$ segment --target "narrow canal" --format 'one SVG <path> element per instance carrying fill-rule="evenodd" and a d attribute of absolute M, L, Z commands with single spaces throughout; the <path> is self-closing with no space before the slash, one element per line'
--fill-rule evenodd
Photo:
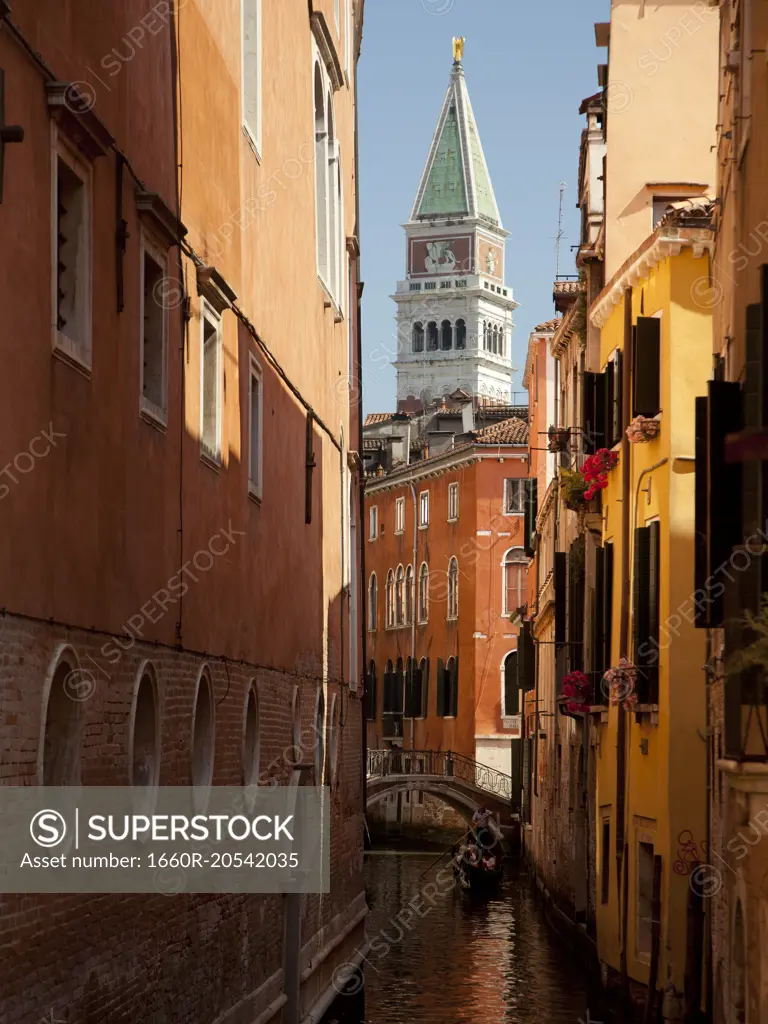
<path fill-rule="evenodd" d="M 503 888 L 489 898 L 478 899 L 455 889 L 446 861 L 427 872 L 436 855 L 375 851 L 366 856 L 366 877 L 369 905 L 368 935 L 371 947 L 365 967 L 365 1024 L 579 1024 L 614 1023 L 592 991 L 579 960 L 559 941 L 546 922 L 539 902 L 535 899 L 524 863 L 509 863 Z"/>

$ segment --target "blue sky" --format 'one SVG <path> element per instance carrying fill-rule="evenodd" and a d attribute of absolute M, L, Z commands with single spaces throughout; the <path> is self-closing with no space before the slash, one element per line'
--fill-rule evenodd
<path fill-rule="evenodd" d="M 521 379 L 528 334 L 537 324 L 554 316 L 551 294 L 556 264 L 555 249 L 560 181 L 566 182 L 560 273 L 575 273 L 571 246 L 578 242 L 577 185 L 579 139 L 586 120 L 577 112 L 582 99 L 597 91 L 597 64 L 606 61 L 606 51 L 595 47 L 593 23 L 609 20 L 610 0 L 544 0 L 528 5 L 515 0 L 366 0 L 363 46 L 359 68 L 362 273 L 365 286 L 363 301 L 364 399 L 366 412 L 395 409 L 395 372 L 389 364 L 395 345 L 394 303 L 389 297 L 404 274 L 405 248 L 402 224 L 408 219 L 452 69 L 452 36 L 466 36 L 464 65 L 468 87 L 502 219 L 508 231 L 506 277 L 518 302 L 513 339 L 513 390 L 522 392 Z"/>

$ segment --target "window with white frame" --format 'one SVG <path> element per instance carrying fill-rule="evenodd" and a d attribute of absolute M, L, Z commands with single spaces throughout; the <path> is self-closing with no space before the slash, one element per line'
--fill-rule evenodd
<path fill-rule="evenodd" d="M 262 453 L 263 441 L 262 437 L 263 417 L 263 377 L 261 368 L 255 358 L 251 357 L 250 362 L 249 389 L 249 422 L 248 481 L 249 493 L 256 497 L 260 498 L 262 494 Z"/>
<path fill-rule="evenodd" d="M 341 15 L 341 0 L 334 0 L 334 13 L 335 25 L 337 32 L 340 32 L 341 26 L 340 27 Z"/>
<path fill-rule="evenodd" d="M 167 311 L 163 300 L 167 263 L 166 255 L 142 233 L 140 274 L 141 278 L 141 392 L 140 407 L 142 411 L 165 424 L 167 415 L 166 385 L 167 365 Z"/>
<path fill-rule="evenodd" d="M 316 233 L 318 275 L 340 311 L 343 304 L 342 297 L 344 286 L 344 237 L 341 159 L 340 148 L 336 133 L 333 92 L 328 75 L 323 63 L 316 53 L 314 84 L 315 130 Z"/>
<path fill-rule="evenodd" d="M 218 462 L 221 452 L 221 420 L 222 335 L 220 318 L 203 299 L 201 311 L 201 421 L 200 426 L 201 448 L 204 454 Z"/>
<path fill-rule="evenodd" d="M 404 623 L 410 626 L 413 622 L 414 582 L 414 574 L 412 565 L 407 566 L 405 578 L 405 591 L 404 602 L 405 608 Z"/>
<path fill-rule="evenodd" d="M 422 563 L 419 571 L 418 594 L 418 606 L 417 611 L 419 623 L 424 623 L 428 621 L 429 599 L 429 571 L 427 563 Z"/>
<path fill-rule="evenodd" d="M 378 586 L 376 573 L 375 572 L 370 575 L 368 594 L 368 627 L 369 631 L 375 631 L 377 628 L 377 613 L 378 591 Z"/>
<path fill-rule="evenodd" d="M 526 580 L 527 560 L 524 549 L 520 546 L 507 551 L 502 564 L 503 572 L 503 615 L 510 616 L 523 605 L 526 591 Z"/>
<path fill-rule="evenodd" d="M 242 114 L 244 128 L 257 154 L 261 154 L 262 140 L 261 136 L 262 124 L 262 36 L 261 23 L 262 13 L 261 6 L 262 0 L 241 0 L 242 38 Z"/>
<path fill-rule="evenodd" d="M 395 507 L 395 528 L 394 532 L 397 534 L 403 534 L 405 527 L 405 497 L 396 498 Z"/>
<path fill-rule="evenodd" d="M 395 578 L 395 625 L 400 626 L 405 624 L 404 586 L 405 580 L 405 574 L 403 566 L 398 566 Z"/>
<path fill-rule="evenodd" d="M 429 523 L 429 491 L 420 492 L 419 511 L 419 528 L 423 529 L 427 527 Z"/>
<path fill-rule="evenodd" d="M 92 177 L 90 165 L 74 154 L 56 134 L 52 165 L 53 172 L 52 195 L 52 291 L 54 315 L 54 347 L 85 368 L 90 370 L 92 353 L 91 318 L 92 264 L 92 220 L 91 207 Z"/>
<path fill-rule="evenodd" d="M 458 599 L 459 573 L 458 562 L 455 556 L 450 559 L 448 571 L 448 588 L 447 611 L 447 618 L 454 619 L 458 617 Z"/>
<path fill-rule="evenodd" d="M 369 540 L 376 540 L 378 536 L 378 506 L 373 505 L 369 509 Z"/>
<path fill-rule="evenodd" d="M 351 84 L 351 67 L 352 51 L 354 40 L 354 27 L 352 13 L 352 0 L 344 0 L 345 16 L 345 67 L 348 83 Z"/>
<path fill-rule="evenodd" d="M 315 167 L 317 268 L 318 274 L 323 281 L 327 282 L 329 275 L 329 251 L 328 222 L 329 218 L 327 153 L 328 145 L 328 134 L 325 83 L 325 79 L 320 60 L 315 62 L 314 89 L 315 111 Z"/>
<path fill-rule="evenodd" d="M 459 516 L 459 482 L 449 483 L 448 492 L 448 521 L 456 521 Z"/>
<path fill-rule="evenodd" d="M 395 624 L 395 581 L 394 572 L 391 568 L 387 574 L 386 582 L 385 601 L 386 606 L 385 611 L 385 623 L 387 628 L 393 628 Z"/>
<path fill-rule="evenodd" d="M 524 489 L 525 483 L 524 479 L 506 479 L 504 482 L 504 514 L 521 514 L 525 512 L 524 503 Z"/>

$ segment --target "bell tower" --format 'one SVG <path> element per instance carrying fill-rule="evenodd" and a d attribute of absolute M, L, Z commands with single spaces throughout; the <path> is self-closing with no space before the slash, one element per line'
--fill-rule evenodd
<path fill-rule="evenodd" d="M 515 302 L 505 280 L 505 243 L 509 233 L 503 228 L 466 85 L 462 62 L 464 39 L 454 40 L 454 61 L 449 84 L 410 217 L 404 226 L 406 237 L 406 276 L 392 297 L 397 305 L 397 410 L 409 410 L 460 389 L 480 403 L 509 405 L 511 385 L 511 342 Z"/>

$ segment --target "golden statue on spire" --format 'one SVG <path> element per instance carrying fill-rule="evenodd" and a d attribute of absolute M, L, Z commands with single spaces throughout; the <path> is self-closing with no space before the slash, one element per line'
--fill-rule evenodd
<path fill-rule="evenodd" d="M 453 53 L 455 62 L 461 62 L 464 53 L 465 37 L 453 37 Z"/>

